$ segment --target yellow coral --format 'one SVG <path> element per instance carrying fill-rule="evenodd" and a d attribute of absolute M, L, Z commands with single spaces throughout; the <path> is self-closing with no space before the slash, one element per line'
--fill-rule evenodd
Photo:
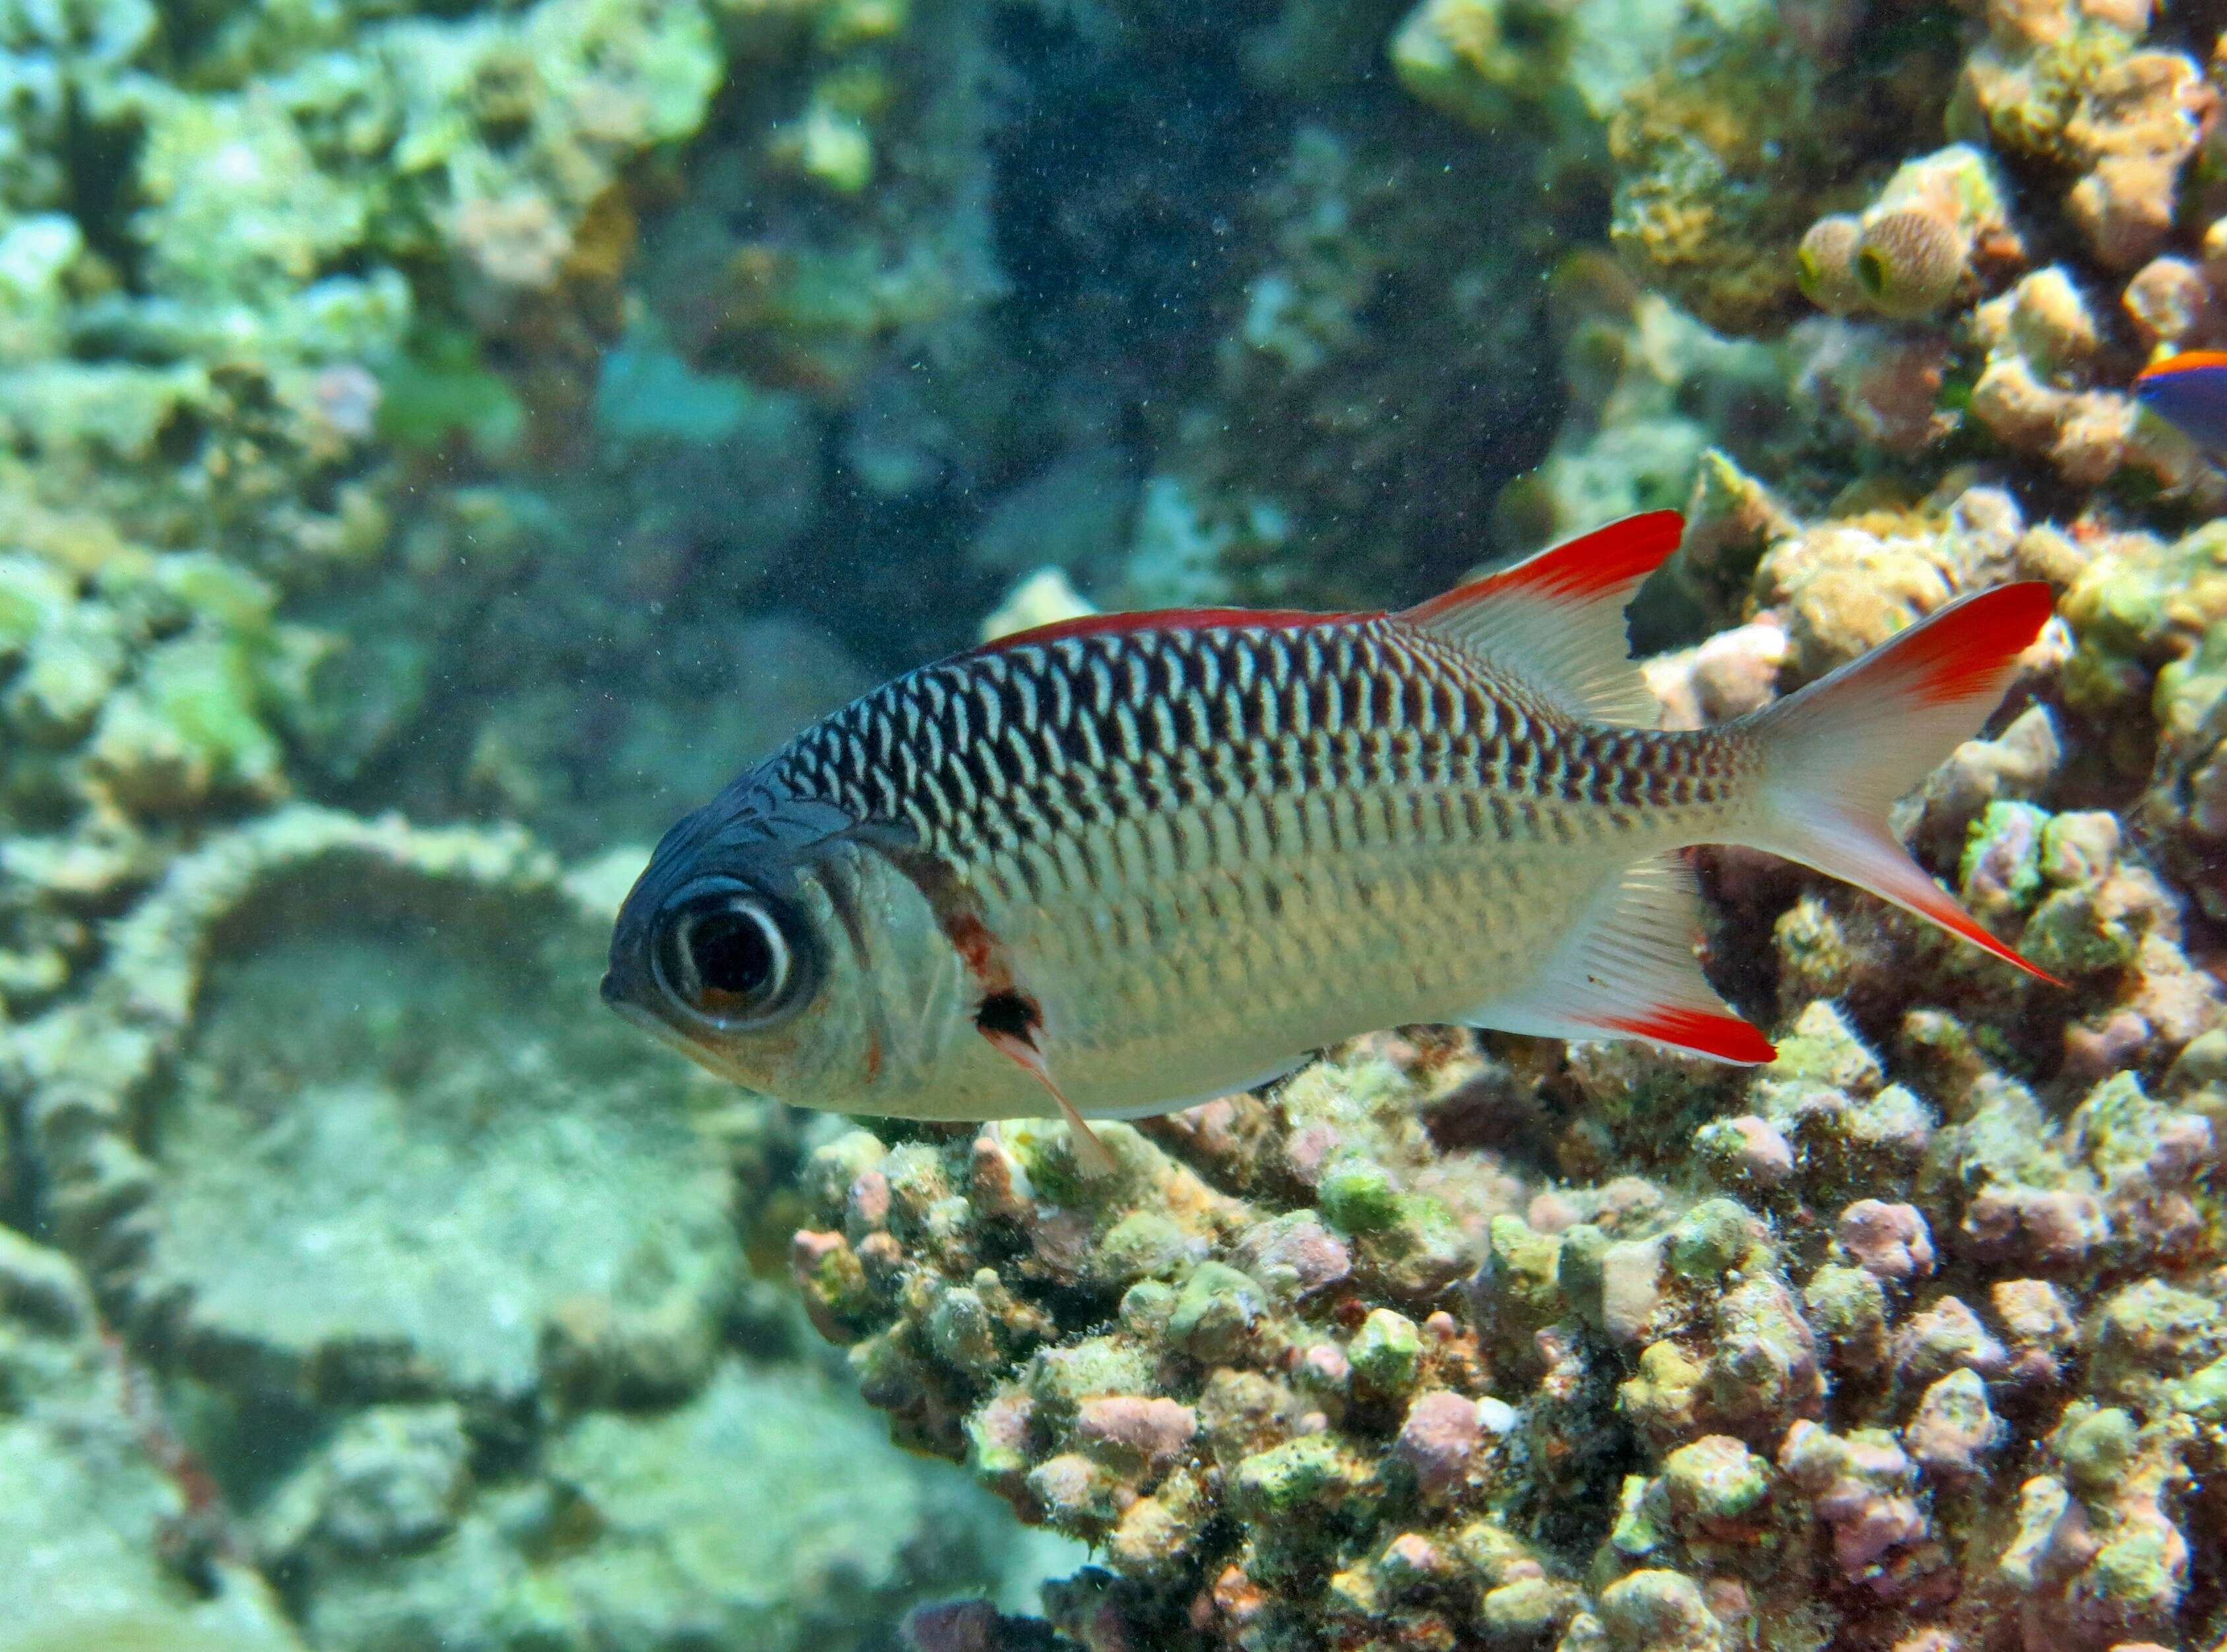
<path fill-rule="evenodd" d="M 1909 208 L 1882 213 L 1865 222 L 1852 259 L 1854 282 L 1873 307 L 1886 316 L 1906 319 L 1922 318 L 1938 310 L 1956 293 L 1968 271 L 1968 246 L 1953 224 L 1933 213 Z"/>
<path fill-rule="evenodd" d="M 1793 248 L 1823 196 L 1845 187 L 1849 119 L 1815 95 L 1815 72 L 1770 28 L 1754 22 L 1734 29 L 1697 25 L 1678 37 L 1666 62 L 1630 89 L 1609 124 L 1609 148 L 1618 175 L 1611 230 L 1613 243 L 1644 277 L 1712 328 L 1736 334 L 1771 333 L 1799 311 Z"/>
<path fill-rule="evenodd" d="M 1849 315 L 1863 307 L 1866 296 L 1855 274 L 1854 261 L 1862 228 L 1853 214 L 1835 214 L 1819 220 L 1804 236 L 1796 252 L 1796 282 L 1803 295 L 1821 309 L 1835 315 Z"/>

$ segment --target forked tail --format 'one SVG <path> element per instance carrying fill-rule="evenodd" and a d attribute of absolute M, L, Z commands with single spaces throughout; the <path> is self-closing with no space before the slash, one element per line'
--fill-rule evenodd
<path fill-rule="evenodd" d="M 1768 767 L 1762 819 L 1741 840 L 1856 885 L 1944 928 L 2042 979 L 2055 981 L 1981 926 L 1908 855 L 1888 827 L 1888 809 L 1976 730 L 2005 695 L 2020 655 L 2053 613 L 2053 594 L 2041 583 L 2021 583 L 1961 597 L 1872 652 L 1738 724 L 1764 743 Z"/>

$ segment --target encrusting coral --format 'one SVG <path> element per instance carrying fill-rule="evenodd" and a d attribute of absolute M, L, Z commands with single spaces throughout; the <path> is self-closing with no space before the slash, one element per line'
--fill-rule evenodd
<path fill-rule="evenodd" d="M 1107 1129 L 1120 1169 L 1106 1184 L 1082 1177 L 1057 1126 L 1019 1124 L 893 1144 L 862 1132 L 819 1149 L 810 1173 L 824 1227 L 799 1234 L 792 1260 L 808 1306 L 909 1439 L 958 1456 L 1024 1515 L 1096 1541 L 1107 1577 L 1052 1612 L 1085 1645 L 1452 1645 L 1464 1635 L 1575 1647 L 1732 1642 L 1784 1624 L 1814 1644 L 1846 1632 L 2015 1645 L 2015 1627 L 2098 1650 L 2131 1637 L 2199 1639 L 2217 1575 L 2215 1515 L 2190 1489 L 2221 1450 L 2212 1389 L 2227 1331 L 2220 1279 L 2223 993 L 2184 954 L 2181 907 L 2104 813 L 2047 807 L 2058 785 L 2082 785 L 2052 724 L 2076 718 L 2088 648 L 2139 649 L 2141 623 L 2105 629 L 2083 590 L 2144 575 L 2154 543 L 2136 539 L 2072 571 L 2000 495 L 1964 494 L 1946 515 L 1902 529 L 1931 580 L 1924 604 L 2024 566 L 2071 576 L 2074 647 L 2047 654 L 2003 736 L 1964 748 L 1929 789 L 1918 839 L 1962 846 L 1950 871 L 1975 912 L 2079 990 L 2015 992 L 1909 922 L 1839 892 L 1729 915 L 1733 929 L 1773 909 L 1781 1054 L 1749 1079 L 1618 1046 L 1471 1054 L 1458 1041 L 1367 1040 L 1264 1097 L 1234 1097 L 1166 1122 Z M 1868 646 L 1858 634 L 1779 657 L 1808 677 Z M 1757 589 L 1831 558 L 1788 543 Z"/>
<path fill-rule="evenodd" d="M 817 1324 L 852 1349 L 865 1392 L 916 1441 L 958 1455 L 1024 1515 L 1094 1540 L 1107 1575 L 1052 1613 L 1084 1645 L 1454 1645 L 1465 1635 L 1571 1647 L 1653 1645 L 1667 1620 L 1697 1643 L 1731 1644 L 1782 1624 L 1816 1644 L 1858 1625 L 1898 1642 L 1927 1633 L 1993 1646 L 2023 1620 L 2083 1648 L 2201 1630 L 2181 1613 L 2218 1582 L 2189 1466 L 2217 1455 L 2212 1372 L 2227 1343 L 2216 1187 L 2227 1102 L 2173 1068 L 2158 1087 L 2122 1071 L 2052 1112 L 1968 1043 L 1947 1063 L 1938 1010 L 1886 1011 L 1889 1061 L 1822 999 L 1795 1017 L 1777 1062 L 1745 1086 L 1666 1057 L 1574 1049 L 1564 1062 L 1369 1039 L 1267 1098 L 1237 1097 L 1163 1125 L 1107 1129 L 1120 1168 L 1105 1185 L 1081 1178 L 1058 1127 L 1016 1125 L 894 1145 L 859 1132 L 819 1149 L 810 1174 L 826 1228 L 799 1234 L 793 1262 Z M 1659 1182 L 1699 1115 L 1694 1185 Z M 1613 1139 L 1572 1099 L 1627 1100 Z M 1983 1514 L 2023 1484 L 2016 1521 Z M 2075 1508 L 2083 1536 L 2052 1536 Z"/>
<path fill-rule="evenodd" d="M 1102 1572 L 1048 1596 L 1049 1619 L 1081 1646 L 1968 1647 L 2208 1645 L 2220 1636 L 2219 1415 L 2227 1010 L 2217 978 L 2219 728 L 2213 529 L 2220 478 L 2182 437 L 2139 413 L 2124 386 L 2148 347 L 2214 341 L 2204 254 L 2169 201 L 2205 101 L 2172 53 L 2135 49 L 2147 17 L 1998 10 L 1961 72 L 1935 55 L 1904 92 L 1951 112 L 1951 144 L 1850 179 L 1798 225 L 1759 218 L 1788 198 L 1675 171 L 1665 121 L 1731 121 L 1696 79 L 1752 62 L 1751 119 L 1790 108 L 1782 52 L 1840 73 L 1861 35 L 1701 33 L 1629 117 L 1618 143 L 1623 244 L 1673 296 L 1721 328 L 1777 332 L 1796 287 L 1823 311 L 1751 365 L 1784 386 L 1795 430 L 1758 443 L 1725 410 L 1694 411 L 1707 370 L 1664 375 L 1682 404 L 1635 392 L 1676 322 L 1612 301 L 1565 346 L 1573 410 L 1554 462 L 1503 511 L 1567 532 L 1632 502 L 1587 491 L 1584 465 L 1626 487 L 1650 472 L 1612 457 L 1675 408 L 1692 494 L 1686 551 L 1633 618 L 1688 643 L 1647 667 L 1674 724 L 1733 718 L 1844 663 L 1962 592 L 2039 577 L 2063 599 L 2000 718 L 1941 769 L 1905 813 L 1911 840 L 1978 914 L 2072 989 L 2020 983 L 1897 913 L 1739 853 L 1702 857 L 1715 900 L 1707 956 L 1775 1028 L 1778 1061 L 1745 1078 L 1621 1048 L 1367 1040 L 1275 1090 L 1110 1135 L 1121 1168 L 1106 1185 L 1079 1178 L 1056 1128 L 851 1137 L 817 1155 L 819 1217 L 792 1259 L 807 1303 L 908 1438 L 966 1459 L 1022 1513 L 1098 1542 Z M 919 1647 L 1034 1645 L 1043 1628 L 990 1613 L 916 1619 Z M 1860 140 L 1822 119 L 1771 168 L 1846 162 Z"/>

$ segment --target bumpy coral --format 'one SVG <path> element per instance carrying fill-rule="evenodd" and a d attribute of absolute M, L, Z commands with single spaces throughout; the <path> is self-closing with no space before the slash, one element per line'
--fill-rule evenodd
<path fill-rule="evenodd" d="M 1712 956 L 1764 955 L 1739 978 L 1777 1005 L 1777 1061 L 1743 1077 L 1623 1047 L 1365 1041 L 1274 1090 L 1110 1136 L 1122 1167 L 1107 1184 L 1079 1176 L 1057 1126 L 844 1139 L 816 1156 L 818 1220 L 793 1253 L 805 1299 L 909 1439 L 963 1457 L 1023 1515 L 1097 1542 L 1105 1572 L 1047 1596 L 1050 1620 L 1083 1643 L 1284 1649 L 1344 1644 L 1738 1645 L 1793 1623 L 1820 1642 L 1859 1632 L 1897 1645 L 2200 1643 L 2223 1580 L 2203 1475 L 2215 1471 L 2227 1132 L 2227 998 L 2192 948 L 2205 921 L 2178 883 L 2091 800 L 2187 773 L 2144 734 L 2206 659 L 2209 528 L 2176 542 L 2031 525 L 2008 492 L 1953 482 L 1921 505 L 1805 524 L 1724 461 L 1704 471 L 1695 552 L 1756 551 L 1749 623 L 1649 667 L 1679 722 L 1738 715 L 1869 648 L 1958 593 L 2020 576 L 2051 579 L 2068 594 L 1996 733 L 1961 748 L 1905 815 L 1915 844 L 1977 915 L 2073 990 L 2006 980 L 2001 966 L 1852 892 L 1717 856 Z M 982 1619 L 983 1645 L 1024 1644 L 1031 1630 Z"/>
<path fill-rule="evenodd" d="M 1889 317 L 1912 321 L 1933 316 L 1959 296 L 1979 289 L 1982 266 L 2015 262 L 2020 251 L 2006 220 L 2001 189 L 1983 155 L 1968 145 L 1956 145 L 1903 165 L 1861 214 L 1830 214 L 1813 225 L 1796 250 L 1794 272 L 1803 294 L 1821 308 L 1838 316 L 1867 309 Z"/>
<path fill-rule="evenodd" d="M 1819 59 L 1770 17 L 1757 14 L 1730 24 L 1703 19 L 1690 22 L 1656 73 L 1633 89 L 1609 129 L 1617 183 L 1611 236 L 1636 267 L 1707 325 L 1732 333 L 1775 333 L 1799 315 L 1804 292 L 1829 309 L 1884 297 L 1894 313 L 1922 313 L 1930 287 L 1944 297 L 1965 278 L 1965 260 L 1991 228 L 1988 203 L 1968 191 L 1969 175 L 1942 192 L 1929 182 L 1892 204 L 1936 221 L 1886 226 L 1830 219 L 1822 234 L 1812 233 L 1819 206 L 1856 207 L 1851 194 L 1867 144 L 1888 137 L 1905 103 L 1924 104 L 1944 70 L 1934 48 L 1914 35 L 1881 38 L 1876 104 L 1852 100 L 1828 87 Z"/>
<path fill-rule="evenodd" d="M 2000 189 L 1984 156 L 1968 146 L 1957 145 L 1903 165 L 1856 220 L 1856 235 L 1849 254 L 1848 275 L 1870 306 L 1890 318 L 1915 319 L 1931 316 L 1983 279 L 1976 265 L 2013 262 L 2020 252 L 2006 220 Z"/>
<path fill-rule="evenodd" d="M 1573 1050 L 1563 1072 L 1369 1040 L 1267 1099 L 1239 1097 L 1143 1132 L 1109 1127 L 1120 1169 L 1109 1185 L 1079 1177 L 1059 1127 L 1022 1124 L 894 1146 L 861 1132 L 820 1150 L 812 1173 L 826 1228 L 799 1234 L 794 1260 L 808 1304 L 909 1438 L 959 1456 L 1028 1517 L 1094 1540 L 1111 1574 L 1068 1630 L 1148 1645 L 1318 1646 L 1372 1632 L 1423 1645 L 1478 1632 L 1562 1644 L 1735 1643 L 1773 1620 L 1978 1636 L 2024 1619 L 2085 1648 L 2173 1633 L 2216 1579 L 2187 1491 L 2189 1452 L 2203 1451 L 2226 1305 L 2217 1291 L 2217 1098 L 2153 1100 L 2131 1076 L 2108 1078 L 2057 1123 L 2007 1075 L 1897 1056 L 1895 1074 L 1822 1001 L 1805 1010 L 1745 1095 L 1667 1058 Z M 1612 1073 L 1648 1096 L 1615 1161 L 1641 1164 L 1698 1109 L 1719 1117 L 1695 1140 L 1716 1197 L 1679 1196 L 1602 1165 L 1559 1189 L 1500 1154 L 1434 1149 L 1412 1117 L 1460 1140 Z M 2016 1521 L 1975 1521 L 1989 1489 L 2024 1484 Z M 2126 1285 L 2128 1266 L 2170 1270 Z M 1571 1116 L 1564 1157 L 1587 1131 Z"/>

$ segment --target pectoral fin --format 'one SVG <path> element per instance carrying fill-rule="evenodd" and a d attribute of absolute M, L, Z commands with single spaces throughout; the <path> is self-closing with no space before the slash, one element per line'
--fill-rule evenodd
<path fill-rule="evenodd" d="M 1088 1178 L 1097 1179 L 1112 1175 L 1116 1167 L 1113 1156 L 1052 1078 L 1036 1038 L 1041 1023 L 1034 1000 L 1015 990 L 993 995 L 985 1001 L 976 1016 L 976 1025 L 991 1047 L 1035 1078 L 1053 1099 L 1069 1128 L 1071 1149 L 1078 1167 Z"/>

